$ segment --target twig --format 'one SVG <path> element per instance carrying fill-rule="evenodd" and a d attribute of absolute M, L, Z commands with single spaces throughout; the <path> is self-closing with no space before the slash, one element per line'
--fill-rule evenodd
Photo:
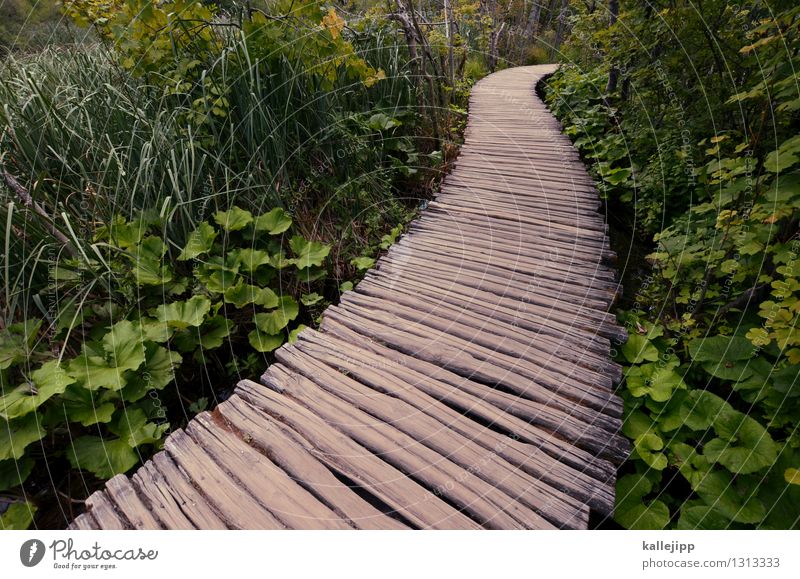
<path fill-rule="evenodd" d="M 81 505 L 85 504 L 85 500 L 81 500 L 75 499 L 58 489 L 56 489 L 57 494 L 61 496 L 63 498 L 71 503 L 77 504 L 81 504 Z"/>
<path fill-rule="evenodd" d="M 32 209 L 38 214 L 45 219 L 48 228 L 54 237 L 65 246 L 72 256 L 76 255 L 68 238 L 63 234 L 53 225 L 53 221 L 44 209 L 38 203 L 34 201 L 28 190 L 23 187 L 15 177 L 3 166 L 0 170 L 4 181 L 11 191 L 17 195 L 25 206 Z"/>

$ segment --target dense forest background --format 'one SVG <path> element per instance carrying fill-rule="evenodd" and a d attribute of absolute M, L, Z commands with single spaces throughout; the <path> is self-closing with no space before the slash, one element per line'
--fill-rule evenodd
<path fill-rule="evenodd" d="M 561 62 L 560 70 L 539 89 L 585 159 L 603 196 L 625 290 L 616 312 L 631 337 L 614 352 L 624 367 L 625 433 L 635 449 L 620 473 L 615 519 L 597 525 L 630 528 L 794 528 L 800 525 L 800 436 L 798 230 L 800 142 L 798 135 L 800 10 L 792 1 L 724 1 L 464 0 L 151 2 L 147 0 L 10 1 L 0 4 L 0 177 L 3 259 L 0 281 L 0 528 L 62 527 L 81 511 L 84 499 L 115 473 L 130 471 L 160 448 L 169 432 L 229 395 L 236 380 L 263 372 L 274 350 L 310 325 L 389 247 L 428 200 L 459 150 L 471 85 L 492 71 L 515 65 Z"/>

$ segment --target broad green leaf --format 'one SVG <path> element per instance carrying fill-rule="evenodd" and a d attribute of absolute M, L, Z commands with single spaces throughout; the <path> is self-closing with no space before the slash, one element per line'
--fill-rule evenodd
<path fill-rule="evenodd" d="M 236 330 L 236 326 L 225 317 L 218 315 L 208 320 L 201 326 L 199 342 L 201 347 L 205 350 L 214 349 L 220 347 L 228 336 Z"/>
<path fill-rule="evenodd" d="M 26 359 L 26 355 L 25 340 L 20 336 L 15 336 L 5 332 L 0 335 L 0 371 L 7 369 L 13 365 Z"/>
<path fill-rule="evenodd" d="M 202 276 L 201 280 L 205 283 L 207 289 L 211 292 L 219 294 L 223 293 L 228 289 L 237 285 L 240 277 L 237 273 L 225 270 L 212 271 L 207 275 Z"/>
<path fill-rule="evenodd" d="M 748 339 L 741 337 L 715 336 L 708 338 L 699 338 L 694 340 L 689 343 L 689 351 L 693 360 L 697 362 L 707 362 L 736 361 L 747 360 L 752 357 L 755 349 L 752 343 Z"/>
<path fill-rule="evenodd" d="M 653 486 L 651 481 L 645 476 L 638 474 L 631 474 L 622 476 L 618 479 L 616 487 L 616 499 L 617 505 L 623 505 L 627 503 L 629 507 L 641 501 L 641 499 L 651 492 Z"/>
<path fill-rule="evenodd" d="M 772 173 L 780 173 L 791 167 L 800 161 L 800 157 L 794 152 L 786 151 L 781 149 L 770 152 L 766 157 L 764 161 L 764 169 Z"/>
<path fill-rule="evenodd" d="M 784 478 L 787 483 L 794 485 L 800 485 L 800 469 L 793 468 L 789 468 L 784 471 Z"/>
<path fill-rule="evenodd" d="M 296 274 L 298 281 L 307 284 L 317 281 L 323 278 L 328 274 L 324 267 L 316 266 L 312 266 L 308 268 L 297 270 Z"/>
<path fill-rule="evenodd" d="M 0 491 L 5 491 L 23 484 L 33 469 L 35 462 L 32 458 L 25 456 L 18 460 L 11 459 L 0 461 Z"/>
<path fill-rule="evenodd" d="M 370 117 L 367 124 L 372 130 L 381 131 L 385 131 L 403 124 L 398 120 L 393 118 L 383 113 L 376 113 Z"/>
<path fill-rule="evenodd" d="M 145 360 L 145 354 L 140 327 L 126 319 L 111 326 L 110 330 L 102 339 L 103 348 L 107 354 L 109 365 L 121 371 L 137 369 Z"/>
<path fill-rule="evenodd" d="M 139 246 L 132 250 L 130 254 L 134 264 L 134 274 L 139 285 L 162 285 L 171 281 L 172 277 L 171 268 L 163 263 L 163 257 L 166 251 L 166 247 L 161 239 L 157 237 L 152 236 L 145 239 Z"/>
<path fill-rule="evenodd" d="M 268 252 L 260 250 L 245 248 L 238 251 L 237 259 L 240 264 L 243 271 L 252 272 L 259 268 L 260 266 L 270 264 L 270 256 Z"/>
<path fill-rule="evenodd" d="M 301 324 L 289 332 L 288 342 L 291 344 L 297 341 L 299 334 L 308 326 Z"/>
<path fill-rule="evenodd" d="M 237 308 L 242 308 L 248 304 L 254 303 L 267 308 L 273 308 L 278 306 L 280 302 L 278 297 L 270 288 L 262 288 L 248 284 L 240 283 L 240 284 L 225 291 L 224 296 L 225 302 L 233 304 Z"/>
<path fill-rule="evenodd" d="M 237 231 L 245 228 L 253 221 L 253 217 L 251 213 L 238 207 L 234 206 L 228 211 L 218 211 L 214 216 L 215 222 L 227 231 Z"/>
<path fill-rule="evenodd" d="M 206 253 L 212 249 L 217 233 L 213 226 L 207 222 L 202 222 L 195 230 L 190 233 L 185 247 L 177 259 L 180 260 L 188 260 L 196 258 Z"/>
<path fill-rule="evenodd" d="M 623 511 L 615 513 L 615 518 L 624 528 L 632 530 L 658 530 L 663 529 L 669 524 L 670 518 L 669 508 L 661 500 L 655 500 L 648 504 L 641 503 Z"/>
<path fill-rule="evenodd" d="M 168 325 L 166 322 L 150 318 L 144 317 L 139 319 L 139 325 L 142 335 L 143 340 L 151 341 L 161 343 L 168 341 L 174 332 L 174 328 Z"/>
<path fill-rule="evenodd" d="M 277 235 L 282 233 L 289 229 L 292 224 L 292 218 L 281 208 L 275 208 L 268 212 L 255 218 L 254 223 L 254 227 L 255 231 L 265 231 L 271 235 Z"/>
<path fill-rule="evenodd" d="M 23 416 L 35 410 L 53 396 L 64 392 L 67 386 L 75 382 L 59 364 L 55 359 L 44 364 L 31 374 L 33 390 L 30 385 L 25 385 L 14 390 L 8 394 L 0 398 L 0 417 L 10 419 Z"/>
<path fill-rule="evenodd" d="M 720 437 L 707 442 L 704 446 L 703 453 L 710 461 L 719 463 L 735 474 L 743 474 L 755 472 L 772 465 L 777 458 L 780 448 L 774 441 L 765 428 L 752 418 L 736 411 L 725 413 L 718 417 L 714 424 L 714 430 Z"/>
<path fill-rule="evenodd" d="M 329 254 L 331 247 L 327 245 L 314 241 L 309 241 L 300 236 L 293 236 L 290 241 L 290 246 L 295 256 L 294 262 L 297 268 L 302 270 L 314 266 L 321 266 L 324 260 Z"/>
<path fill-rule="evenodd" d="M 612 185 L 616 186 L 626 181 L 631 176 L 632 172 L 630 168 L 616 168 L 611 170 L 603 175 L 603 179 Z"/>
<path fill-rule="evenodd" d="M 270 255 L 270 265 L 274 268 L 278 270 L 283 269 L 293 264 L 293 260 L 287 258 L 282 251 Z"/>
<path fill-rule="evenodd" d="M 689 393 L 680 411 L 685 425 L 694 430 L 705 430 L 713 426 L 720 414 L 727 411 L 727 403 L 717 396 L 709 392 L 702 390 L 692 390 Z"/>
<path fill-rule="evenodd" d="M 659 357 L 659 353 L 656 347 L 652 344 L 648 338 L 636 333 L 631 333 L 626 343 L 622 345 L 621 350 L 626 359 L 632 364 L 639 364 L 645 361 L 657 361 Z"/>
<path fill-rule="evenodd" d="M 72 441 L 67 450 L 66 454 L 68 459 L 74 468 L 81 469 L 91 472 L 99 478 L 104 480 L 128 471 L 140 461 L 138 455 L 125 440 L 117 439 L 104 439 L 94 436 L 82 436 Z"/>
<path fill-rule="evenodd" d="M 680 410 L 687 394 L 687 390 L 675 390 L 669 400 L 663 404 L 659 404 L 659 408 L 654 408 L 655 404 L 647 404 L 651 409 L 651 416 L 658 423 L 659 431 L 667 433 L 683 426 L 683 420 L 680 413 Z"/>
<path fill-rule="evenodd" d="M 28 318 L 25 321 L 8 325 L 8 332 L 21 338 L 28 348 L 33 348 L 36 341 L 43 322 L 40 318 Z"/>
<path fill-rule="evenodd" d="M 103 400 L 102 396 L 87 389 L 79 386 L 72 386 L 67 389 L 58 402 L 58 413 L 62 416 L 66 416 L 70 422 L 76 422 L 85 426 L 89 426 L 100 423 L 106 423 L 110 421 L 115 410 L 115 404 Z"/>
<path fill-rule="evenodd" d="M 633 396 L 640 397 L 648 395 L 655 401 L 664 402 L 670 399 L 675 389 L 687 387 L 681 377 L 669 366 L 663 366 L 657 363 L 652 363 L 631 367 L 625 376 L 627 386 Z"/>
<path fill-rule="evenodd" d="M 800 376 L 798 376 L 798 369 L 796 365 L 789 365 L 772 373 L 772 385 L 773 389 L 789 398 L 800 396 Z"/>
<path fill-rule="evenodd" d="M 36 506 L 28 502 L 21 503 L 12 503 L 5 512 L 0 517 L 0 529 L 5 530 L 27 530 L 33 522 L 34 515 L 37 510 Z"/>
<path fill-rule="evenodd" d="M 755 498 L 742 496 L 734 485 L 730 474 L 716 469 L 703 477 L 694 488 L 698 495 L 719 514 L 740 523 L 759 523 L 767 513 L 763 503 Z"/>
<path fill-rule="evenodd" d="M 255 322 L 257 327 L 264 333 L 270 335 L 275 335 L 285 328 L 290 321 L 296 318 L 299 312 L 299 305 L 291 296 L 283 296 L 278 307 L 274 311 L 267 313 L 259 313 L 255 315 Z"/>
<path fill-rule="evenodd" d="M 723 380 L 736 382 L 749 379 L 753 374 L 753 369 L 747 361 L 736 361 L 725 360 L 717 362 L 707 362 L 702 364 L 702 368 L 711 375 Z"/>
<path fill-rule="evenodd" d="M 146 348 L 146 360 L 141 369 L 141 376 L 138 378 L 143 381 L 147 389 L 154 389 L 159 390 L 164 388 L 175 379 L 175 370 L 180 364 L 182 360 L 181 355 L 166 348 L 155 344 L 148 344 Z"/>
<path fill-rule="evenodd" d="M 373 267 L 375 263 L 375 259 L 369 257 L 363 256 L 352 259 L 350 263 L 355 266 L 358 270 L 363 271 L 368 270 Z"/>
<path fill-rule="evenodd" d="M 46 431 L 42 423 L 41 416 L 35 413 L 31 413 L 23 417 L 9 421 L 4 420 L 0 421 L 0 461 L 11 459 L 20 459 L 24 454 L 27 446 L 45 437 Z"/>
<path fill-rule="evenodd" d="M 679 520 L 677 526 L 678 530 L 720 530 L 727 529 L 731 524 L 731 520 L 722 515 L 713 508 L 707 505 L 687 506 L 682 507 Z"/>
<path fill-rule="evenodd" d="M 354 285 L 351 281 L 347 281 L 342 283 L 339 287 L 339 291 L 342 293 L 353 290 Z"/>
<path fill-rule="evenodd" d="M 189 327 L 196 327 L 201 325 L 211 309 L 211 303 L 209 299 L 202 296 L 195 296 L 186 301 L 174 302 L 169 304 L 157 306 L 155 314 L 157 319 L 179 329 L 183 329 Z"/>
<path fill-rule="evenodd" d="M 672 456 L 672 461 L 678 468 L 680 472 L 693 488 L 696 488 L 708 474 L 711 470 L 711 464 L 708 459 L 699 453 L 698 450 L 691 446 L 680 442 L 673 442 L 668 446 Z"/>
<path fill-rule="evenodd" d="M 259 352 L 269 352 L 273 351 L 279 347 L 284 343 L 284 337 L 283 333 L 272 335 L 266 334 L 256 329 L 247 334 L 249 342 L 254 349 Z"/>
<path fill-rule="evenodd" d="M 169 428 L 169 424 L 165 423 L 157 424 L 150 422 L 142 409 L 123 410 L 108 424 L 109 430 L 115 434 L 129 446 L 133 448 L 145 444 L 150 444 L 155 443 L 161 440 Z"/>
<path fill-rule="evenodd" d="M 306 306 L 310 306 L 320 302 L 324 297 L 316 293 L 312 293 L 310 294 L 305 294 L 301 295 L 301 303 Z"/>
<path fill-rule="evenodd" d="M 634 440 L 634 448 L 641 459 L 652 468 L 658 470 L 662 470 L 667 467 L 668 462 L 665 454 L 661 452 L 664 447 L 663 441 L 657 434 L 651 433 L 646 433 Z"/>
<path fill-rule="evenodd" d="M 628 413 L 625 419 L 622 427 L 622 431 L 624 435 L 631 439 L 635 439 L 645 434 L 652 432 L 655 426 L 651 418 L 644 413 L 638 410 L 635 410 Z"/>
<path fill-rule="evenodd" d="M 194 402 L 189 406 L 189 412 L 192 414 L 197 414 L 207 409 L 208 407 L 208 399 L 205 397 L 200 397 Z"/>
<path fill-rule="evenodd" d="M 112 365 L 104 355 L 97 355 L 97 350 L 91 348 L 90 344 L 84 344 L 84 351 L 78 356 L 69 362 L 68 373 L 81 383 L 82 387 L 88 390 L 96 391 L 102 388 L 113 390 L 121 390 L 127 383 L 124 371 Z"/>
<path fill-rule="evenodd" d="M 148 225 L 144 220 L 136 220 L 128 224 L 122 216 L 118 216 L 110 223 L 109 227 L 102 227 L 98 232 L 96 239 L 106 239 L 105 233 L 109 233 L 107 238 L 114 242 L 115 246 L 126 249 L 134 247 L 140 244 L 144 236 L 147 233 Z"/>

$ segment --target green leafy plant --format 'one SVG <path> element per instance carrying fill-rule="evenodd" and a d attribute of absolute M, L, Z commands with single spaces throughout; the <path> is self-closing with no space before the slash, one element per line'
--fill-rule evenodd
<path fill-rule="evenodd" d="M 102 480 L 129 470 L 161 445 L 172 424 L 160 404 L 153 404 L 172 384 L 179 383 L 184 397 L 191 397 L 196 412 L 208 403 L 190 377 L 209 373 L 214 366 L 223 366 L 229 350 L 235 348 L 243 359 L 248 358 L 247 347 L 259 355 L 276 349 L 302 328 L 302 306 L 290 292 L 306 291 L 300 299 L 304 306 L 311 306 L 323 298 L 308 285 L 308 270 L 315 269 L 314 286 L 323 291 L 329 245 L 288 233 L 293 219 L 280 208 L 256 216 L 236 206 L 213 214 L 213 222 L 203 221 L 190 233 L 184 247 L 171 248 L 176 258 L 171 260 L 169 242 L 160 236 L 162 221 L 156 216 L 142 216 L 130 222 L 120 217 L 99 231 L 94 241 L 95 259 L 69 258 L 60 263 L 59 289 L 66 303 L 80 299 L 83 312 L 78 323 L 46 328 L 39 319 L 9 326 L 0 336 L 2 395 L 0 399 L 0 490 L 7 491 L 22 486 L 43 454 L 51 461 L 62 455 L 73 468 L 85 470 Z M 23 514 L 17 507 L 7 515 L 9 528 L 23 524 Z M 86 280 L 100 280 L 87 286 Z"/>

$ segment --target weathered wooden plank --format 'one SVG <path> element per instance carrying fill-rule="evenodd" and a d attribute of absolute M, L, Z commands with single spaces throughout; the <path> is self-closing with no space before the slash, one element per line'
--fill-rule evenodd
<path fill-rule="evenodd" d="M 115 506 L 104 491 L 98 491 L 90 495 L 86 500 L 86 505 L 88 513 L 98 522 L 102 529 L 109 530 L 124 530 L 132 528 L 128 521 L 124 516 Z"/>
<path fill-rule="evenodd" d="M 413 369 L 416 365 L 413 359 L 398 359 L 391 355 L 395 363 L 388 364 L 377 355 L 381 348 L 365 344 L 364 338 L 343 337 L 310 332 L 306 339 L 295 347 L 313 358 L 308 364 L 324 364 L 345 374 L 347 378 L 336 377 L 360 393 L 352 404 L 368 404 L 380 394 L 372 394 L 359 385 L 363 384 L 381 394 L 388 394 L 399 400 L 403 400 L 415 408 L 413 412 L 406 407 L 398 406 L 393 413 L 393 423 L 407 423 L 415 427 L 426 420 L 433 429 L 429 434 L 418 434 L 420 440 L 434 439 L 444 424 L 457 429 L 465 438 L 457 439 L 459 445 L 477 444 L 496 453 L 491 456 L 493 462 L 498 456 L 507 457 L 499 448 L 510 443 L 494 431 L 457 412 L 440 401 L 451 396 L 447 386 Z M 498 418 L 488 423 L 514 426 L 510 430 L 513 443 L 522 440 L 538 444 L 547 444 L 546 440 L 553 437 L 554 432 L 547 432 L 516 419 L 510 419 L 478 398 L 467 396 L 457 390 L 451 393 L 462 403 L 483 408 L 486 413 Z M 567 482 L 582 480 L 595 485 L 598 481 L 585 471 L 586 463 L 596 462 L 600 467 L 596 470 L 599 480 L 605 480 L 612 466 L 605 461 L 593 459 L 590 453 L 582 453 L 581 472 L 564 465 L 555 466 L 548 460 L 549 474 L 561 473 L 553 478 L 559 488 Z M 570 437 L 578 440 L 587 431 L 594 434 L 603 434 L 597 429 L 585 424 L 570 428 L 561 422 L 554 429 L 562 439 Z M 513 459 L 509 461 L 517 467 L 532 461 L 531 453 L 527 453 L 523 462 Z M 552 445 L 552 452 L 559 452 L 556 448 L 565 446 L 563 441 Z M 460 451 L 460 447 L 455 450 L 439 450 L 449 456 Z M 537 480 L 546 474 L 542 471 L 537 471 Z M 406 422 L 402 418 L 406 413 L 410 417 Z M 555 497 L 549 488 L 543 491 Z M 499 468 L 506 468 L 502 462 Z"/>
<path fill-rule="evenodd" d="M 149 464 L 152 468 L 150 484 L 159 486 L 166 496 L 168 491 L 183 514 L 189 519 L 195 528 L 213 530 L 229 528 L 235 528 L 225 523 L 224 514 L 216 510 L 209 502 L 206 497 L 195 488 L 189 478 L 165 452 L 158 452 L 151 460 Z M 147 477 L 146 470 L 143 478 Z"/>
<path fill-rule="evenodd" d="M 558 391 L 564 381 L 564 376 L 553 372 L 544 367 L 539 360 L 531 361 L 515 352 L 507 353 L 497 346 L 497 340 L 487 339 L 470 331 L 458 332 L 456 321 L 439 317 L 435 312 L 420 316 L 416 306 L 407 307 L 388 300 L 379 299 L 360 292 L 349 292 L 342 296 L 342 305 L 347 308 L 351 304 L 361 308 L 379 310 L 412 323 L 401 326 L 412 332 L 416 331 L 415 325 L 421 327 L 423 333 L 429 330 L 438 330 L 431 333 L 431 340 L 450 338 L 452 335 L 452 344 L 457 345 L 464 341 L 475 345 L 475 349 L 468 349 L 476 357 L 483 359 L 492 359 L 496 365 L 513 369 L 522 368 L 532 373 L 536 380 L 546 381 L 553 391 Z M 611 379 L 599 372 L 589 373 L 578 367 L 568 372 L 569 381 L 576 383 L 572 390 L 576 394 L 597 393 L 606 400 L 612 396 L 609 392 L 613 384 Z M 572 391 L 565 388 L 564 392 Z"/>
<path fill-rule="evenodd" d="M 222 421 L 214 421 L 209 413 L 203 413 L 189 424 L 186 431 L 205 451 L 219 465 L 232 475 L 253 498 L 288 528 L 303 529 L 349 529 L 353 528 L 348 521 L 343 521 L 339 516 L 293 480 L 281 469 L 266 457 L 223 426 Z"/>
<path fill-rule="evenodd" d="M 148 461 L 132 475 L 132 482 L 147 500 L 151 507 L 154 515 L 160 520 L 164 528 L 176 530 L 189 530 L 198 528 L 185 511 L 192 506 L 184 504 L 182 506 L 173 494 L 175 485 L 165 479 L 155 468 L 152 461 Z M 226 527 L 216 518 L 217 524 L 216 528 L 223 529 Z"/>
<path fill-rule="evenodd" d="M 577 349 L 570 343 L 539 333 L 535 333 L 520 327 L 474 311 L 465 307 L 447 303 L 438 298 L 416 292 L 400 284 L 394 284 L 376 276 L 371 275 L 358 284 L 357 291 L 367 295 L 371 295 L 412 307 L 421 312 L 436 313 L 456 323 L 453 332 L 459 331 L 459 323 L 471 327 L 472 331 L 465 330 L 462 337 L 470 337 L 477 332 L 483 332 L 496 341 L 502 349 L 505 343 L 508 347 L 506 353 L 548 361 L 545 366 L 561 373 L 570 373 L 570 366 L 577 366 L 593 373 L 599 373 L 609 377 L 615 384 L 621 379 L 622 370 L 620 365 L 610 361 L 608 357 Z M 521 345 L 518 349 L 514 349 L 515 342 Z M 512 340 L 506 344 L 506 339 Z"/>
<path fill-rule="evenodd" d="M 524 284 L 510 278 L 501 276 L 487 269 L 481 270 L 463 267 L 457 262 L 445 260 L 447 267 L 437 265 L 437 260 L 432 262 L 419 256 L 405 254 L 397 259 L 393 254 L 381 261 L 381 271 L 385 268 L 387 263 L 397 267 L 403 266 L 425 269 L 427 273 L 439 277 L 447 276 L 451 281 L 478 289 L 485 289 L 499 295 L 513 298 L 519 301 L 535 301 L 539 299 L 541 304 L 559 303 L 563 302 L 565 308 L 574 305 L 596 311 L 604 311 L 608 309 L 611 296 L 580 289 L 568 283 L 554 283 L 549 280 L 539 278 L 535 284 L 530 283 Z M 548 299 L 540 299 L 541 296 Z"/>
<path fill-rule="evenodd" d="M 124 475 L 120 474 L 107 481 L 106 486 L 107 494 L 115 506 L 125 517 L 133 528 L 141 529 L 158 530 L 163 528 L 160 522 L 153 514 L 151 506 L 144 503 L 138 495 L 130 480 Z"/>
<path fill-rule="evenodd" d="M 620 418 L 609 419 L 599 414 L 592 422 L 586 422 L 571 420 L 575 412 L 575 408 L 565 411 L 539 403 L 470 379 L 425 360 L 410 356 L 334 319 L 328 318 L 323 323 L 324 336 L 330 334 L 352 342 L 354 346 L 366 351 L 365 356 L 371 358 L 375 356 L 385 361 L 386 369 L 400 378 L 406 378 L 417 387 L 431 379 L 431 390 L 426 393 L 439 399 L 452 399 L 454 408 L 468 409 L 469 414 L 488 403 L 503 411 L 502 417 L 494 414 L 495 410 L 487 409 L 487 415 L 479 418 L 486 423 L 498 424 L 507 420 L 509 424 L 518 424 L 513 417 L 521 418 L 529 426 L 533 426 L 532 435 L 552 438 L 552 452 L 561 458 L 565 452 L 576 459 L 569 463 L 588 472 L 593 470 L 585 465 L 594 461 L 593 456 L 602 458 L 602 468 L 598 471 L 600 479 L 605 479 L 612 466 L 605 461 L 620 463 L 629 455 L 629 444 L 625 438 L 618 436 L 609 437 L 610 421 L 621 429 L 622 422 Z M 376 366 L 382 367 L 376 360 Z"/>
<path fill-rule="evenodd" d="M 67 530 L 99 530 L 103 528 L 94 517 L 91 512 L 88 511 L 81 514 L 68 525 Z"/>
<path fill-rule="evenodd" d="M 483 313 L 503 321 L 520 326 L 568 343 L 573 343 L 579 348 L 606 356 L 610 350 L 610 341 L 599 333 L 591 330 L 581 323 L 574 324 L 549 312 L 544 316 L 526 315 L 532 308 L 522 301 L 513 305 L 506 305 L 490 301 L 485 301 L 480 297 L 476 297 L 477 290 L 466 290 L 460 286 L 441 286 L 417 276 L 412 276 L 405 272 L 391 272 L 394 286 L 404 285 L 416 292 L 436 298 L 442 301 Z M 609 333 L 617 328 L 608 327 Z M 373 277 L 380 277 L 377 272 Z"/>
<path fill-rule="evenodd" d="M 225 518 L 228 525 L 238 529 L 283 529 L 287 526 L 242 488 L 239 482 L 219 465 L 188 435 L 182 431 L 176 431 L 165 441 L 165 450 L 169 455 L 186 473 L 207 498 Z"/>
<path fill-rule="evenodd" d="M 527 273 L 513 270 L 502 264 L 485 261 L 467 252 L 453 252 L 441 247 L 423 247 L 410 243 L 403 237 L 378 263 L 379 269 L 384 269 L 385 262 L 395 259 L 402 263 L 407 257 L 417 257 L 430 261 L 430 267 L 445 267 L 457 271 L 464 269 L 480 273 L 489 272 L 500 278 L 516 283 L 523 287 L 535 287 L 540 284 L 557 288 L 566 294 L 571 288 L 573 293 L 579 296 L 587 294 L 597 300 L 610 302 L 619 290 L 619 284 L 584 276 L 576 272 L 557 272 L 549 271 L 544 264 L 538 264 Z"/>
<path fill-rule="evenodd" d="M 403 472 L 389 464 L 323 420 L 317 415 L 291 398 L 280 394 L 286 386 L 298 380 L 299 376 L 288 371 L 279 364 L 273 364 L 261 378 L 268 388 L 248 381 L 240 382 L 236 391 L 246 400 L 270 416 L 266 422 L 277 427 L 276 420 L 300 436 L 306 448 L 327 465 L 359 483 L 415 525 L 424 528 L 449 529 L 478 529 L 478 524 Z"/>
<path fill-rule="evenodd" d="M 561 299 L 561 296 L 552 297 L 551 293 L 537 292 L 535 287 L 529 287 L 524 291 L 519 290 L 501 280 L 493 280 L 486 276 L 478 276 L 465 272 L 426 267 L 421 263 L 416 263 L 411 260 L 402 260 L 403 275 L 412 280 L 423 282 L 450 290 L 456 288 L 466 295 L 479 299 L 486 298 L 488 303 L 495 303 L 511 308 L 525 315 L 530 315 L 566 323 L 571 327 L 581 327 L 609 338 L 615 338 L 620 334 L 620 330 L 615 317 L 599 306 L 592 307 L 584 300 Z"/>
<path fill-rule="evenodd" d="M 381 299 L 380 307 L 407 319 L 418 322 L 437 330 L 450 333 L 460 338 L 472 341 L 493 351 L 511 356 L 534 364 L 541 369 L 540 375 L 556 384 L 571 380 L 576 380 L 589 385 L 605 384 L 610 389 L 613 382 L 608 369 L 583 366 L 572 363 L 548 350 L 545 344 L 540 343 L 535 345 L 528 341 L 521 341 L 514 337 L 497 332 L 495 325 L 490 319 L 482 323 L 473 317 L 468 310 L 454 311 L 440 304 L 431 305 L 417 296 L 409 297 L 402 293 L 383 290 L 370 280 L 365 280 L 358 286 L 358 293 Z M 343 300 L 358 300 L 349 293 L 343 296 Z"/>
<path fill-rule="evenodd" d="M 256 445 L 299 484 L 304 486 L 332 509 L 351 522 L 358 529 L 405 529 L 410 528 L 398 520 L 392 518 L 380 511 L 335 477 L 331 471 L 319 460 L 281 430 L 277 428 L 269 428 L 260 414 L 251 406 L 235 396 L 216 407 L 221 416 L 250 437 L 251 443 Z"/>
<path fill-rule="evenodd" d="M 432 362 L 468 378 L 510 390 L 516 394 L 548 406 L 566 411 L 587 422 L 597 418 L 597 411 L 613 417 L 621 416 L 621 406 L 614 400 L 608 400 L 602 391 L 585 393 L 566 386 L 560 392 L 552 391 L 528 371 L 505 363 L 498 365 L 493 362 L 499 355 L 460 340 L 443 339 L 441 334 L 433 338 L 425 331 L 417 328 L 395 316 L 378 314 L 362 308 L 344 307 L 329 308 L 326 315 L 351 327 L 355 326 L 367 331 L 369 335 L 409 355 Z"/>
<path fill-rule="evenodd" d="M 296 348 L 283 348 L 278 356 L 281 363 L 294 370 L 299 378 L 286 387 L 285 392 L 306 405 L 332 424 L 397 468 L 423 481 L 450 502 L 489 528 L 554 528 L 554 523 L 575 526 L 575 512 L 566 508 L 550 513 L 551 524 L 531 510 L 521 507 L 527 502 L 519 497 L 527 487 L 517 481 L 517 488 L 507 482 L 517 474 L 509 468 L 499 469 L 496 464 L 484 465 L 485 470 L 494 467 L 491 479 L 497 487 L 486 483 L 476 469 L 483 462 L 492 463 L 491 454 L 470 452 L 469 441 L 448 439 L 441 426 L 432 428 L 418 412 L 412 421 L 403 419 L 410 414 L 402 408 L 403 403 L 369 391 Z M 575 504 L 575 510 L 579 512 L 580 504 Z"/>

